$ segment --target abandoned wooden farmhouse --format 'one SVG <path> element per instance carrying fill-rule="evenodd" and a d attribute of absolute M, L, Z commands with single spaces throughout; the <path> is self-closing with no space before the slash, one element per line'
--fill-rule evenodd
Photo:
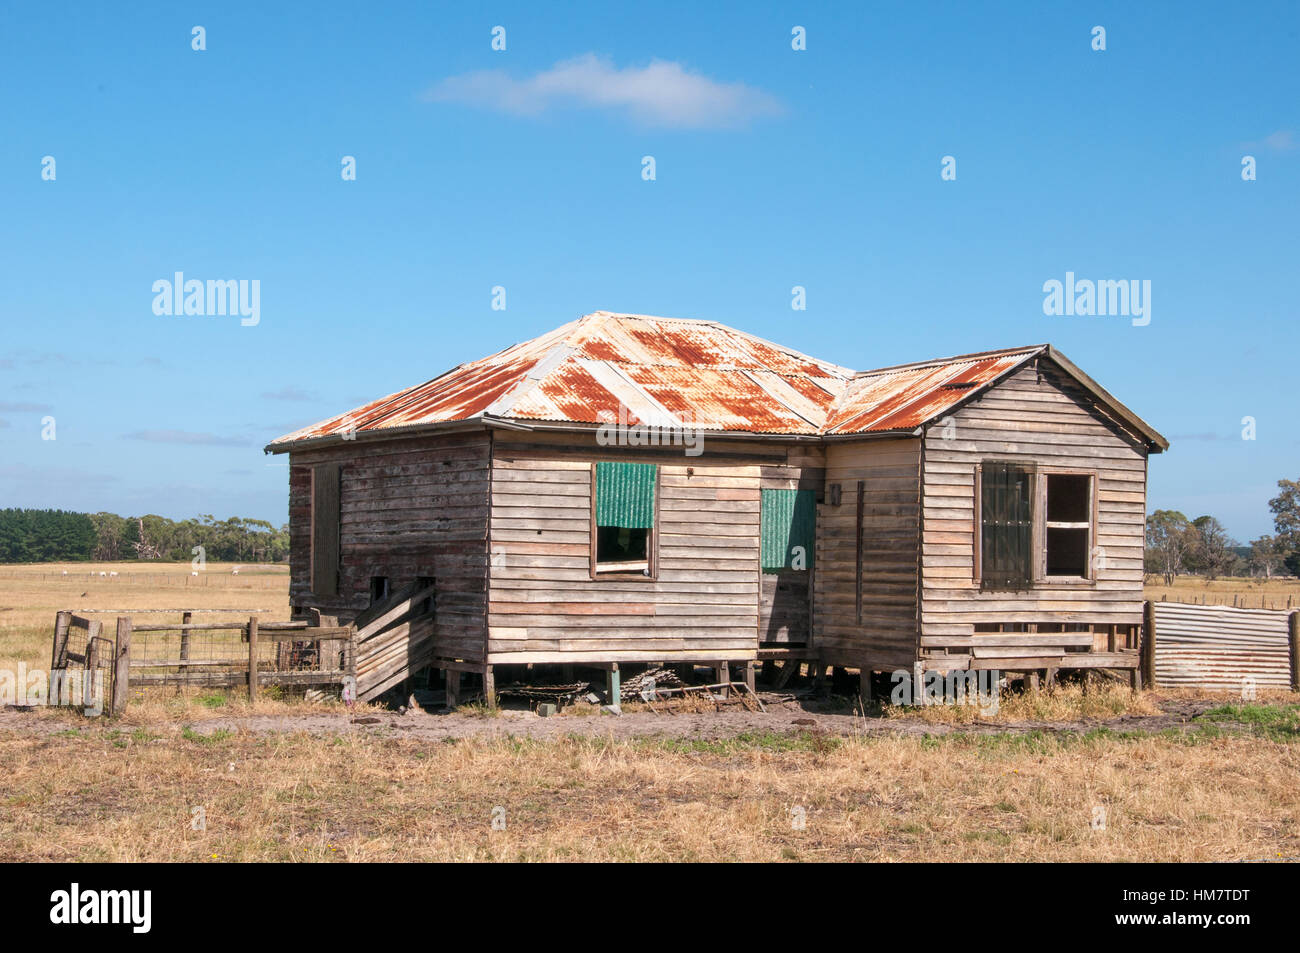
<path fill-rule="evenodd" d="M 595 312 L 539 337 L 276 440 L 266 450 L 289 455 L 292 604 L 345 622 L 386 611 L 423 613 L 383 675 L 387 686 L 424 667 L 481 675 L 489 695 L 502 667 L 694 662 L 719 668 L 785 659 L 871 671 L 1127 669 L 1137 678 L 1148 455 L 1168 448 L 1166 440 L 1050 345 L 1014 348 L 858 372 L 810 357 L 714 322 Z"/>

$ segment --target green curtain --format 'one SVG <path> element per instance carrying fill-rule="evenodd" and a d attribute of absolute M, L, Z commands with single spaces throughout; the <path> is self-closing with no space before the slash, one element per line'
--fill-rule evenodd
<path fill-rule="evenodd" d="M 764 572 L 776 572 L 793 567 L 795 547 L 802 547 L 805 555 L 802 568 L 811 568 L 815 543 L 815 492 L 811 490 L 776 490 L 762 489 L 761 497 L 761 567 Z"/>
<path fill-rule="evenodd" d="M 654 520 L 657 465 L 631 463 L 597 462 L 596 467 L 596 526 L 628 528 L 653 528 Z"/>

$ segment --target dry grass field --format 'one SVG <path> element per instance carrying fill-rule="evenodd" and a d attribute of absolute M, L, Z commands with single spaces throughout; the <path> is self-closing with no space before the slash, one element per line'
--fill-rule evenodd
<path fill-rule="evenodd" d="M 1237 605 L 1247 608 L 1264 608 L 1282 610 L 1300 607 L 1300 579 L 1292 577 L 1268 580 L 1244 577 L 1228 577 L 1209 582 L 1201 578 L 1184 576 L 1177 577 L 1172 585 L 1165 585 L 1161 577 L 1149 577 L 1144 588 L 1148 600 L 1219 605 Z"/>
<path fill-rule="evenodd" d="M 341 728 L 335 734 L 199 732 L 177 725 L 122 730 L 91 726 L 46 735 L 0 731 L 0 757 L 7 768 L 0 796 L 0 860 L 332 861 L 531 860 L 1195 861 L 1294 858 L 1300 855 L 1300 746 L 1269 735 L 1228 732 L 1207 726 L 1182 734 L 1047 733 L 929 736 L 839 736 L 816 733 L 754 733 L 707 740 L 562 736 L 550 739 L 482 738 L 437 743 Z"/>
<path fill-rule="evenodd" d="M 706 860 L 803 861 L 1250 860 L 1300 857 L 1300 704 L 1291 695 L 1263 696 L 1253 703 L 1158 691 L 1134 696 L 1122 687 L 1062 686 L 1052 691 L 1006 695 L 991 718 L 953 707 L 859 712 L 848 698 L 822 710 L 772 705 L 768 713 L 648 711 L 630 703 L 623 719 L 576 711 L 553 718 L 473 709 L 452 715 L 351 712 L 341 705 L 212 693 L 152 692 L 116 720 L 87 719 L 67 709 L 0 713 L 0 860 L 330 861 L 363 860 Z M 56 610 L 226 608 L 273 618 L 287 617 L 287 576 L 279 566 L 259 572 L 210 566 L 206 577 L 189 577 L 189 566 L 158 567 L 168 578 L 147 580 L 129 563 L 115 577 L 87 576 L 88 566 L 0 567 L 0 667 L 46 665 Z"/>
<path fill-rule="evenodd" d="M 20 662 L 48 667 L 55 613 L 63 609 L 103 619 L 109 629 L 118 615 L 130 615 L 138 621 L 179 621 L 181 610 L 238 610 L 230 613 L 213 613 L 213 619 L 232 619 L 253 614 L 268 621 L 288 619 L 288 566 L 208 563 L 205 571 L 194 577 L 189 563 L 124 563 L 55 563 L 31 565 L 0 565 L 0 667 L 11 667 Z"/>

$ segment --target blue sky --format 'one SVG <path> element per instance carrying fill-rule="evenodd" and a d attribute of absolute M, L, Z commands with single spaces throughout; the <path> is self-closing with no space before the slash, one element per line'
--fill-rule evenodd
<path fill-rule="evenodd" d="M 1295 283 L 1300 268 L 1300 4 L 1110 4 L 654 4 L 629 5 L 314 4 L 291 13 L 265 4 L 8 5 L 0 14 L 0 270 L 0 505 L 287 519 L 285 460 L 260 451 L 274 437 L 599 309 L 715 319 L 855 369 L 1049 340 L 1174 442 L 1150 467 L 1149 505 L 1218 515 L 1241 540 L 1272 530 L 1266 503 L 1278 478 L 1299 478 L 1300 426 L 1285 396 L 1298 352 Z M 1042 283 L 1070 271 L 1082 278 L 1151 280 L 1151 324 L 1137 328 L 1125 317 L 1044 316 Z M 155 316 L 152 283 L 180 271 L 190 278 L 260 280 L 260 318 Z M 792 286 L 807 288 L 807 312 L 791 311 Z M 1256 156 L 1257 180 L 1242 181 L 1242 156 Z M 941 157 L 956 158 L 957 179 L 941 180 Z M 507 310 L 490 309 L 495 285 L 507 288 Z M 807 50 L 791 50 L 793 26 L 806 28 Z M 345 155 L 356 157 L 355 182 L 339 175 Z M 1106 27 L 1106 51 L 1091 49 L 1095 25 Z M 1244 416 L 1256 418 L 1257 439 L 1241 440 Z M 644 155 L 656 158 L 656 180 L 641 179 Z M 506 51 L 490 48 L 496 25 L 506 27 Z M 205 27 L 206 50 L 191 49 L 193 26 Z M 56 440 L 41 440 L 44 416 L 55 417 Z M 55 180 L 42 179 L 43 157 L 55 157 Z"/>

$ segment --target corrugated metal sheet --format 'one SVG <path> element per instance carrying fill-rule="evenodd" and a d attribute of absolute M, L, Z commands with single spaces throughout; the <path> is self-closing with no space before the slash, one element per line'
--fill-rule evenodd
<path fill-rule="evenodd" d="M 1043 348 L 1035 347 L 1017 349 L 906 367 L 867 372 L 855 378 L 835 407 L 823 431 L 828 434 L 840 434 L 911 430 L 930 420 L 940 417 L 973 392 L 997 379 Z"/>
<path fill-rule="evenodd" d="M 869 372 L 854 377 L 852 371 L 712 322 L 597 312 L 481 360 L 461 365 L 436 378 L 279 438 L 270 448 L 314 438 L 456 422 L 488 417 L 525 421 L 594 424 L 622 420 L 703 430 L 795 435 L 846 434 L 916 429 L 1043 348 L 1025 348 Z"/>
<path fill-rule="evenodd" d="M 802 569 L 811 568 L 815 539 L 815 492 L 811 490 L 761 489 L 761 531 L 760 564 L 763 571 L 773 572 L 793 567 L 795 547 L 801 547 L 804 555 Z"/>
<path fill-rule="evenodd" d="M 1288 689 L 1290 684 L 1290 660 L 1287 611 L 1208 606 L 1161 602 L 1154 604 L 1156 631 L 1155 663 L 1157 685 L 1238 692 L 1252 679 L 1256 688 Z"/>
<path fill-rule="evenodd" d="M 619 462 L 597 462 L 596 467 L 596 525 L 604 527 L 637 528 L 654 528 L 656 465 Z"/>

